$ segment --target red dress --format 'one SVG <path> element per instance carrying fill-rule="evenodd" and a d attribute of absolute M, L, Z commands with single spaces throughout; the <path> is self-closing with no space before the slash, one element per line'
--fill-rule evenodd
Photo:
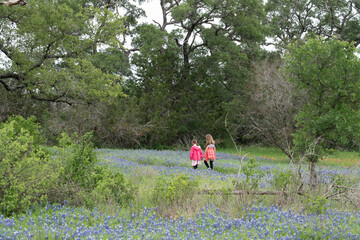
<path fill-rule="evenodd" d="M 209 159 L 214 160 L 216 159 L 215 150 L 215 146 L 214 144 L 210 144 L 209 146 L 208 144 L 207 150 L 205 152 L 205 158 L 207 162 Z"/>

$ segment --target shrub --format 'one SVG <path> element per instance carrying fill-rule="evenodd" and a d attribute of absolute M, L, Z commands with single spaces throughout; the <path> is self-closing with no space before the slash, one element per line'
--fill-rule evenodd
<path fill-rule="evenodd" d="M 24 211 L 31 205 L 46 199 L 48 191 L 55 185 L 58 174 L 54 171 L 55 167 L 54 162 L 50 160 L 50 155 L 41 150 L 39 146 L 40 142 L 40 128 L 35 122 L 35 117 L 25 119 L 20 116 L 9 118 L 5 123 L 1 124 L 0 131 L 0 210 L 6 215 L 9 215 L 14 212 L 19 212 Z"/>
<path fill-rule="evenodd" d="M 43 142 L 43 139 L 40 134 L 40 125 L 35 121 L 37 120 L 35 116 L 32 116 L 26 119 L 21 116 L 17 115 L 19 116 L 13 116 L 11 117 L 4 123 L 1 125 L 6 125 L 10 123 L 12 124 L 13 128 L 13 134 L 17 136 L 21 134 L 21 131 L 26 130 L 33 138 L 33 145 L 37 147 Z"/>
<path fill-rule="evenodd" d="M 75 205 L 84 205 L 92 208 L 97 204 L 112 204 L 123 205 L 129 202 L 134 196 L 134 190 L 121 173 L 112 171 L 106 166 L 100 166 L 91 140 L 93 136 L 89 133 L 83 136 L 62 134 L 56 154 L 52 159 L 49 150 L 44 151 L 41 146 L 40 127 L 35 122 L 35 117 L 25 119 L 19 115 L 11 118 L 0 126 L 0 210 L 3 214 L 8 216 L 13 213 L 22 212 L 41 201 L 48 201 L 59 203 L 67 201 Z"/>
<path fill-rule="evenodd" d="M 260 165 L 254 158 L 250 158 L 243 166 L 242 168 L 242 172 L 245 174 L 246 178 L 244 182 L 240 184 L 240 187 L 246 189 L 253 190 L 258 189 L 260 180 L 265 174 L 264 172 L 258 169 L 257 169 Z"/>
<path fill-rule="evenodd" d="M 130 183 L 126 182 L 126 181 L 122 173 L 112 171 L 110 168 L 106 167 L 96 166 L 95 170 L 97 177 L 96 187 L 92 190 L 91 194 L 91 198 L 94 202 L 102 204 L 119 205 L 125 205 L 129 203 L 134 197 L 135 189 Z"/>
<path fill-rule="evenodd" d="M 190 179 L 188 176 L 180 175 L 172 179 L 167 179 L 163 176 L 159 177 L 156 181 L 153 198 L 158 205 L 163 206 L 168 206 L 181 205 L 185 203 L 186 199 L 191 197 L 197 191 L 198 183 L 196 180 Z"/>
<path fill-rule="evenodd" d="M 289 170 L 287 171 L 274 171 L 273 178 L 271 182 L 275 189 L 283 190 L 285 188 L 290 184 L 296 182 L 296 177 L 295 173 Z"/>
<path fill-rule="evenodd" d="M 83 188 L 91 188 L 94 184 L 94 180 L 96 183 L 96 175 L 94 175 L 94 168 L 98 161 L 95 153 L 93 144 L 91 141 L 92 137 L 92 133 L 87 133 L 82 136 L 75 134 L 71 137 L 66 133 L 62 133 L 59 142 L 59 147 L 57 147 L 61 161 L 63 166 L 63 170 L 61 182 L 66 183 L 73 183 L 78 185 Z"/>
<path fill-rule="evenodd" d="M 92 141 L 92 133 L 87 133 L 82 136 L 75 134 L 71 136 L 63 132 L 59 141 L 58 154 L 57 156 L 62 165 L 59 169 L 61 175 L 58 188 L 54 190 L 51 196 L 53 201 L 60 202 L 67 200 L 71 204 L 80 206 L 84 205 L 88 207 L 93 207 L 97 204 L 114 204 L 123 205 L 128 203 L 134 197 L 134 189 L 129 182 L 128 184 L 121 173 L 110 170 L 108 166 L 100 166 L 98 160 Z"/>
<path fill-rule="evenodd" d="M 327 200 L 325 196 L 321 196 L 311 195 L 310 194 L 304 196 L 304 206 L 305 210 L 311 213 L 321 214 L 325 213 L 325 212 L 327 208 Z"/>

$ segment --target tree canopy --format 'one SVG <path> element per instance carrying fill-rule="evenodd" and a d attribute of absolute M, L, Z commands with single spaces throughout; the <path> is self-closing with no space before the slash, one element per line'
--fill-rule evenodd
<path fill-rule="evenodd" d="M 342 1 L 338 0 L 299 0 L 295 1 L 283 0 L 269 0 L 266 4 L 266 9 L 267 15 L 275 42 L 278 45 L 285 46 L 297 40 L 303 39 L 307 35 L 314 35 L 321 36 L 325 38 L 332 38 L 334 37 L 341 40 L 350 42 L 353 41 L 356 46 L 360 44 L 360 5 L 359 1 L 349 0 Z"/>
<path fill-rule="evenodd" d="M 256 52 L 260 51 L 260 43 L 264 40 L 263 25 L 265 15 L 260 1 L 160 1 L 163 14 L 163 22 L 154 24 L 145 23 L 137 27 L 133 44 L 139 51 L 135 53 L 132 62 L 137 67 L 137 74 L 134 80 L 144 113 L 144 121 L 153 122 L 157 129 L 151 133 L 154 142 L 161 142 L 165 144 L 174 141 L 189 141 L 193 136 L 205 131 L 216 131 L 224 128 L 221 120 L 225 102 L 230 102 L 234 95 L 240 92 L 243 85 L 246 81 L 251 60 L 255 59 Z"/>
<path fill-rule="evenodd" d="M 313 154 L 309 154 L 309 159 L 317 159 L 321 156 L 320 151 L 333 142 L 341 143 L 345 145 L 350 141 L 359 139 L 360 119 L 360 109 L 359 105 L 360 95 L 360 87 L 359 83 L 360 69 L 360 60 L 356 54 L 357 51 L 353 44 L 338 40 L 325 41 L 324 39 L 310 39 L 302 46 L 293 45 L 287 57 L 287 64 L 286 69 L 290 74 L 290 80 L 301 90 L 305 90 L 307 96 L 307 100 L 296 118 L 297 122 L 297 130 L 295 134 L 295 145 L 302 152 L 306 152 L 313 143 Z"/>
<path fill-rule="evenodd" d="M 316 184 L 316 178 L 315 165 L 319 159 L 323 156 L 326 150 L 333 147 L 334 143 L 346 145 L 351 141 L 359 142 L 360 116 L 359 99 L 360 101 L 360 86 L 359 82 L 360 66 L 360 60 L 356 53 L 358 52 L 354 45 L 344 41 L 336 40 L 325 41 L 321 38 L 319 39 L 311 39 L 301 46 L 294 45 L 290 47 L 290 51 L 287 57 L 287 64 L 286 69 L 290 75 L 290 79 L 299 90 L 304 90 L 307 96 L 307 100 L 296 117 L 296 130 L 294 134 L 294 144 L 295 152 L 310 162 L 311 164 L 310 182 L 314 188 Z"/>
<path fill-rule="evenodd" d="M 86 102 L 92 102 L 98 99 L 106 99 L 121 94 L 121 76 L 106 73 L 95 67 L 90 60 L 90 56 L 97 53 L 105 47 L 119 47 L 118 35 L 123 31 L 124 27 L 122 18 L 106 8 L 84 7 L 77 1 L 37 1 L 20 8 L 1 8 L 0 31 L 1 31 L 0 44 L 4 64 L 0 69 L 0 82 L 7 91 L 20 93 L 41 101 L 64 102 L 71 104 L 75 100 L 80 100 Z"/>

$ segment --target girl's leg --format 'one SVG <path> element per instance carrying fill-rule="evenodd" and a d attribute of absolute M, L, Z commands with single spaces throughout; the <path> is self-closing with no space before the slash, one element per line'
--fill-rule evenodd
<path fill-rule="evenodd" d="M 197 165 L 194 165 L 193 168 L 196 169 L 197 169 Z"/>
<path fill-rule="evenodd" d="M 210 167 L 213 171 L 213 160 L 210 160 Z"/>
<path fill-rule="evenodd" d="M 208 169 L 209 167 L 209 165 L 207 161 L 205 160 L 204 159 L 204 164 L 205 164 Z"/>

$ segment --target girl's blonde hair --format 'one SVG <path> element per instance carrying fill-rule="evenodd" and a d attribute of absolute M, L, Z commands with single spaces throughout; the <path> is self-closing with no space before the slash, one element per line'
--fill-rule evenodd
<path fill-rule="evenodd" d="M 215 144 L 215 142 L 213 138 L 210 134 L 207 134 L 206 137 L 206 146 L 210 145 L 211 144 Z"/>

